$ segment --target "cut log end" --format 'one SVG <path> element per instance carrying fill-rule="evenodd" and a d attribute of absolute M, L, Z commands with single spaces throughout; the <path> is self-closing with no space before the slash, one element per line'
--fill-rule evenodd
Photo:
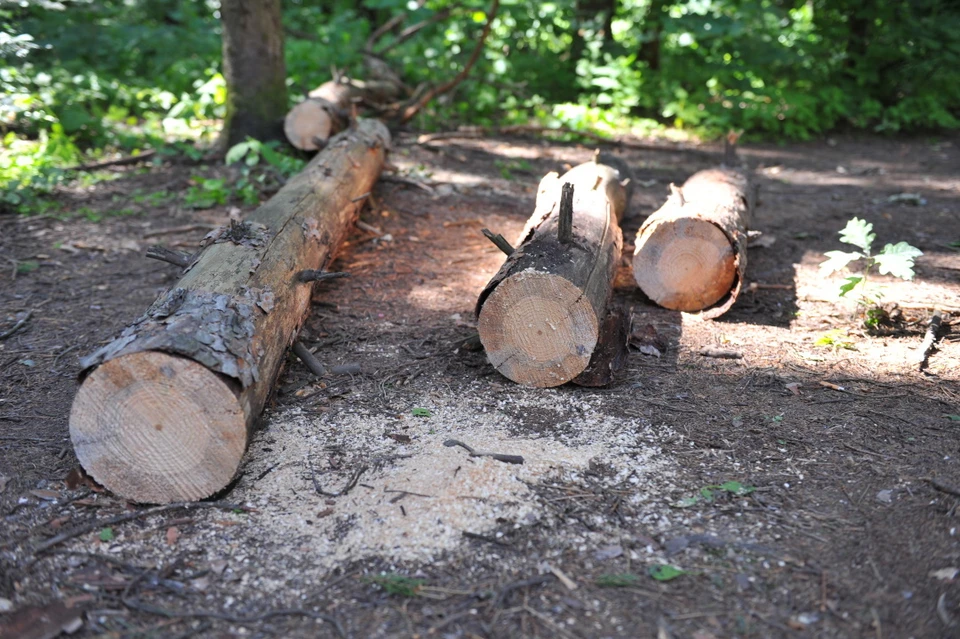
<path fill-rule="evenodd" d="M 291 109 L 284 120 L 284 132 L 289 142 L 295 147 L 304 151 L 311 151 L 318 150 L 331 135 L 333 128 L 333 120 L 322 102 L 315 100 L 305 100 Z"/>
<path fill-rule="evenodd" d="M 638 245 L 633 262 L 633 272 L 638 285 L 649 298 L 659 305 L 672 310 L 694 312 L 713 306 L 731 291 L 737 276 L 736 252 L 725 233 L 712 222 L 695 218 L 682 218 L 670 224 L 661 224 L 646 231 L 646 241 Z"/>
<path fill-rule="evenodd" d="M 497 286 L 483 304 L 479 318 L 479 335 L 490 362 L 502 374 L 515 382 L 536 387 L 553 387 L 570 381 L 582 372 L 588 365 L 598 339 L 598 319 L 590 301 L 581 290 L 564 278 L 553 274 L 528 271 L 514 275 Z"/>
<path fill-rule="evenodd" d="M 133 501 L 145 503 L 164 503 L 202 499 L 223 488 L 235 475 L 246 447 L 248 432 L 244 411 L 232 389 L 220 376 L 194 361 L 160 352 L 146 351 L 118 357 L 101 365 L 86 378 L 78 391 L 70 416 L 70 432 L 78 459 L 89 474 L 107 488 Z"/>

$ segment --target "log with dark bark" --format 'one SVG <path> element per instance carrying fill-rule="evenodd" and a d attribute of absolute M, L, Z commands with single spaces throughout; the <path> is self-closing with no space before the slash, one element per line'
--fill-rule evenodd
<path fill-rule="evenodd" d="M 304 170 L 246 220 L 211 232 L 204 241 L 202 252 L 175 287 L 164 294 L 118 338 L 83 360 L 84 376 L 70 415 L 70 432 L 77 456 L 88 473 L 109 489 L 132 501 L 158 503 L 202 499 L 222 489 L 235 476 L 255 421 L 264 406 L 287 348 L 293 343 L 309 310 L 312 282 L 303 283 L 298 276 L 303 270 L 325 268 L 363 205 L 354 198 L 370 191 L 381 169 L 390 134 L 382 123 L 369 119 L 337 136 Z"/>
<path fill-rule="evenodd" d="M 741 288 L 746 264 L 747 231 L 750 225 L 755 196 L 746 172 L 738 169 L 721 167 L 696 173 L 679 188 L 671 186 L 671 194 L 666 203 L 645 221 L 637 235 L 633 266 L 635 280 L 646 295 L 657 304 L 669 309 L 690 312 L 701 311 L 704 318 L 714 318 L 726 312 L 736 300 Z"/>
<path fill-rule="evenodd" d="M 579 165 L 561 177 L 552 172 L 540 182 L 535 211 L 517 245 L 500 270 L 481 293 L 477 307 L 480 337 L 489 360 L 499 372 L 516 382 L 537 387 L 557 386 L 575 378 L 587 367 L 596 346 L 612 289 L 612 281 L 622 248 L 622 236 L 619 223 L 628 202 L 626 168 L 601 156 L 598 160 Z M 572 213 L 572 232 L 569 238 L 560 237 L 563 212 Z"/>

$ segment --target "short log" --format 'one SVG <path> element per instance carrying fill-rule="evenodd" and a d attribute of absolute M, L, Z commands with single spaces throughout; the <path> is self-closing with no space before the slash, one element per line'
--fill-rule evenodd
<path fill-rule="evenodd" d="M 305 151 L 314 151 L 322 148 L 330 137 L 344 128 L 348 120 L 347 114 L 352 93 L 350 86 L 342 83 L 331 81 L 325 83 L 310 93 L 308 98 L 293 107 L 286 116 L 284 122 L 284 132 L 287 139 L 295 148 Z"/>
<path fill-rule="evenodd" d="M 286 352 L 295 339 L 309 311 L 312 284 L 297 277 L 303 270 L 326 268 L 363 204 L 353 200 L 373 187 L 382 167 L 390 133 L 380 121 L 366 120 L 337 136 L 308 166 L 246 220 L 214 231 L 205 238 L 201 252 L 175 287 L 164 294 L 118 338 L 83 360 L 82 380 L 70 414 L 70 435 L 79 461 L 92 477 L 119 496 L 137 502 L 162 503 L 202 499 L 223 489 L 236 474 L 256 420 L 268 398 Z"/>
<path fill-rule="evenodd" d="M 579 165 L 562 176 L 552 173 L 543 178 L 539 186 L 535 210 L 517 244 L 500 270 L 481 293 L 477 307 L 479 335 L 490 362 L 499 372 L 515 382 L 536 387 L 558 386 L 575 378 L 587 367 L 598 341 L 622 247 L 622 236 L 619 223 L 628 202 L 626 169 L 618 162 L 601 158 Z"/>
<path fill-rule="evenodd" d="M 671 194 L 666 203 L 646 220 L 637 234 L 633 264 L 633 271 L 636 282 L 646 295 L 657 304 L 669 309 L 688 312 L 702 311 L 703 318 L 715 318 L 726 312 L 738 298 L 747 262 L 747 234 L 754 205 L 754 192 L 745 172 L 733 168 L 721 167 L 697 172 L 679 188 L 671 186 Z"/>

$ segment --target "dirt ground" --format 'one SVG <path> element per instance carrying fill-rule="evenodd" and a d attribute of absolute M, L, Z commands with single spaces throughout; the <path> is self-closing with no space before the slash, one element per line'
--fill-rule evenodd
<path fill-rule="evenodd" d="M 479 232 L 484 226 L 513 239 L 532 212 L 535 187 L 543 173 L 592 158 L 593 148 L 531 139 L 449 140 L 423 146 L 401 136 L 390 157 L 398 173 L 428 186 L 383 180 L 361 218 L 384 234 L 355 230 L 334 266 L 352 277 L 319 284 L 303 337 L 325 364 L 359 364 L 362 372 L 316 379 L 296 359 L 288 359 L 238 480 L 206 506 L 149 511 L 126 503 L 80 478 L 67 431 L 79 359 L 116 335 L 179 277 L 177 268 L 142 258 L 149 243 L 188 248 L 230 215 L 230 205 L 196 212 L 182 205 L 191 176 L 222 174 L 221 168 L 172 164 L 116 170 L 117 179 L 60 193 L 61 212 L 39 217 L 0 217 L 0 637 L 54 637 L 62 628 L 84 637 L 677 637 L 960 637 L 960 339 L 960 140 L 838 138 L 785 146 L 747 144 L 740 152 L 757 176 L 761 202 L 754 225 L 767 242 L 749 250 L 748 287 L 731 311 L 714 322 L 656 308 L 633 286 L 625 258 L 614 295 L 631 309 L 633 329 L 629 362 L 609 388 L 522 389 L 494 372 L 482 353 L 461 347 L 477 331 L 472 306 L 503 257 Z M 873 277 L 899 321 L 881 334 L 866 334 L 851 318 L 854 302 L 836 297 L 842 278 L 817 272 L 825 251 L 842 248 L 837 233 L 853 215 L 874 222 L 879 244 L 905 241 L 923 250 L 913 283 Z M 627 255 L 640 222 L 664 201 L 668 185 L 720 160 L 717 146 L 651 142 L 648 148 L 608 148 L 629 162 L 636 187 L 624 229 Z M 933 308 L 944 311 L 942 338 L 923 371 L 915 359 Z M 443 445 L 451 437 L 484 451 L 523 455 L 525 464 L 513 465 Z M 742 359 L 715 359 L 698 354 L 708 346 L 741 352 Z"/>

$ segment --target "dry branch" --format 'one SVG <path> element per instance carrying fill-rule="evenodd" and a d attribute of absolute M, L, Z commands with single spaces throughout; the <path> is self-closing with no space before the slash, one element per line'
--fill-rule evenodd
<path fill-rule="evenodd" d="M 70 433 L 79 460 L 90 475 L 114 492 L 132 501 L 162 503 L 205 498 L 227 485 L 236 473 L 256 419 L 268 397 L 287 348 L 293 343 L 309 310 L 312 287 L 298 282 L 297 273 L 325 268 L 355 220 L 359 206 L 350 199 L 370 190 L 381 169 L 389 134 L 384 124 L 370 119 L 337 136 L 314 160 L 248 219 L 210 233 L 197 260 L 175 287 L 163 295 L 121 336 L 82 361 L 84 376 L 70 415 Z"/>
<path fill-rule="evenodd" d="M 613 275 L 620 257 L 622 238 L 619 223 L 627 204 L 626 168 L 613 168 L 620 162 L 602 158 L 576 167 L 561 177 L 552 172 L 540 182 L 535 211 L 518 243 L 500 270 L 481 293 L 477 307 L 479 334 L 489 360 L 498 371 L 518 383 L 540 387 L 556 386 L 572 380 L 585 370 L 597 345 L 611 292 Z M 572 199 L 572 240 L 565 244 L 558 235 L 564 192 Z"/>
<path fill-rule="evenodd" d="M 480 37 L 469 59 L 462 70 L 451 79 L 441 85 L 429 88 L 401 109 L 398 117 L 399 123 L 403 124 L 411 119 L 425 106 L 435 98 L 452 90 L 468 76 L 483 50 L 499 8 L 499 0 L 493 0 L 490 8 L 487 13 L 487 20 Z"/>
<path fill-rule="evenodd" d="M 736 300 L 742 286 L 747 257 L 747 233 L 754 205 L 754 191 L 745 172 L 737 169 L 722 167 L 696 173 L 679 188 L 671 185 L 671 194 L 666 203 L 646 220 L 637 234 L 633 265 L 634 277 L 645 294 L 656 303 L 668 309 L 691 312 L 701 311 L 704 318 L 717 317 L 727 311 Z"/>

